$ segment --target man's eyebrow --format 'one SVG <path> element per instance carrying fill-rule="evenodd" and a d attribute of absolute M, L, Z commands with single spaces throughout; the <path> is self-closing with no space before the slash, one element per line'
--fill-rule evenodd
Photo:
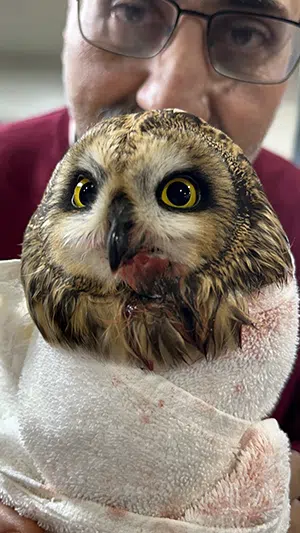
<path fill-rule="evenodd" d="M 262 12 L 276 16 L 284 18 L 290 18 L 292 13 L 289 13 L 288 8 L 281 2 L 277 0 L 227 0 L 226 5 L 231 8 L 242 9 L 246 8 L 253 10 L 258 13 Z M 224 5 L 224 2 L 221 3 Z"/>

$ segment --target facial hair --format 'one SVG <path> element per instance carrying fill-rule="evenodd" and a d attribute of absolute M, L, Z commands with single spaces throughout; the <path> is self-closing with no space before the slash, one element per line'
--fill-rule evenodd
<path fill-rule="evenodd" d="M 94 120 L 89 125 L 86 129 L 86 131 L 100 122 L 104 120 L 112 118 L 118 116 L 127 114 L 144 112 L 145 111 L 141 108 L 133 101 L 129 102 L 124 102 L 118 103 L 110 107 L 102 108 L 99 111 L 96 115 Z M 75 140 L 77 141 L 81 136 L 75 132 Z M 85 133 L 83 131 L 82 135 Z"/>

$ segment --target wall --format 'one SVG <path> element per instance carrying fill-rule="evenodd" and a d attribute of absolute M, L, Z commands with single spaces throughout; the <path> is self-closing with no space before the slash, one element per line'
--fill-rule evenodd
<path fill-rule="evenodd" d="M 36 53 L 51 55 L 59 55 L 61 47 L 61 38 L 64 22 L 67 0 L 0 0 L 0 52 L 4 51 L 27 54 Z"/>

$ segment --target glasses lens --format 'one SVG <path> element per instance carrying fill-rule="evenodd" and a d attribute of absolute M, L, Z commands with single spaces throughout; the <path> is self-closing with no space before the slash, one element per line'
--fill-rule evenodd
<path fill-rule="evenodd" d="M 295 24 L 265 16 L 253 15 L 235 12 L 228 14 L 218 14 L 212 19 L 208 32 L 208 49 L 211 62 L 216 71 L 223 75 L 243 81 L 257 83 L 279 83 L 287 79 L 295 67 L 299 59 L 300 41 L 300 28 Z"/>
<path fill-rule="evenodd" d="M 177 21 L 177 10 L 175 6 L 167 1 L 161 0 L 91 0 L 87 1 L 81 0 L 79 7 L 79 20 L 82 33 L 85 38 L 93 44 L 100 48 L 127 56 L 145 58 L 154 56 L 163 49 L 172 33 Z"/>

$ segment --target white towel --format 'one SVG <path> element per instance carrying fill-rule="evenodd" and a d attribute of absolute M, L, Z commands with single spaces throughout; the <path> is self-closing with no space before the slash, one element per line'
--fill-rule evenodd
<path fill-rule="evenodd" d="M 34 519 L 48 531 L 67 533 L 285 533 L 289 523 L 289 446 L 287 438 L 272 419 L 263 420 L 274 407 L 294 362 L 297 342 L 297 289 L 294 279 L 284 288 L 270 286 L 250 301 L 250 314 L 257 328 L 243 327 L 242 348 L 211 361 L 202 359 L 169 371 L 158 373 L 123 366 L 97 359 L 86 352 L 74 353 L 52 348 L 41 338 L 28 315 L 19 278 L 19 261 L 0 262 L 0 499 L 26 516 Z"/>

